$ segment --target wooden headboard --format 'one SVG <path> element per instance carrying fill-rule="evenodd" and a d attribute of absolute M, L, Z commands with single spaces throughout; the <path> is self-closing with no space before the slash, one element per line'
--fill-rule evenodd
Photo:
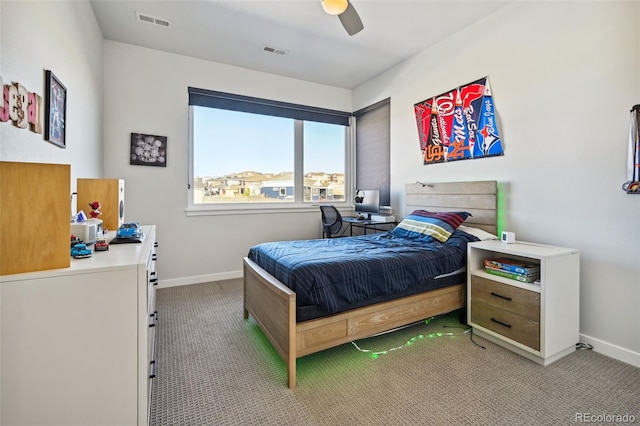
<path fill-rule="evenodd" d="M 493 234 L 497 234 L 497 181 L 469 181 L 467 182 L 446 182 L 440 183 L 418 182 L 405 185 L 405 215 L 410 214 L 413 210 L 420 209 L 439 212 L 444 211 L 466 211 L 473 215 L 467 218 L 464 225 L 482 229 Z"/>

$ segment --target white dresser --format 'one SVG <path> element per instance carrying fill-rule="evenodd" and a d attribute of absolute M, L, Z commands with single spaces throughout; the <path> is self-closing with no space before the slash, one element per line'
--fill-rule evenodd
<path fill-rule="evenodd" d="M 1 370 L 1 425 L 148 425 L 152 377 L 155 373 L 154 349 L 157 314 L 155 307 L 156 263 L 156 226 L 143 226 L 144 238 L 142 243 L 111 244 L 108 251 L 95 252 L 91 258 L 72 260 L 69 268 L 1 276 Z M 108 241 L 115 235 L 111 232 Z"/>

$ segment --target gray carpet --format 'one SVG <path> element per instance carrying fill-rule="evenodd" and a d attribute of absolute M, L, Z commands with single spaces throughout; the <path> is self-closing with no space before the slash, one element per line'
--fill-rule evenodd
<path fill-rule="evenodd" d="M 630 424 L 618 416 L 635 417 L 635 424 L 640 424 L 640 369 L 589 350 L 580 350 L 546 367 L 541 366 L 477 336 L 472 339 L 487 349 L 475 345 L 454 314 L 383 335 L 356 342 L 360 349 L 386 353 L 375 357 L 348 344 L 297 359 L 297 389 L 287 389 L 285 366 L 252 319 L 243 320 L 241 279 L 218 282 L 160 289 L 157 294 L 159 317 L 157 340 L 158 375 L 154 382 L 151 409 L 151 425 L 523 425 L 568 425 L 588 421 L 592 424 Z"/>

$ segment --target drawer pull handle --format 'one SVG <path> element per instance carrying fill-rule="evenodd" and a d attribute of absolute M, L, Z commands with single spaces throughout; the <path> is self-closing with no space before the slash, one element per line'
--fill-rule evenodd
<path fill-rule="evenodd" d="M 500 321 L 493 318 L 491 318 L 491 322 L 492 321 L 508 328 L 511 328 L 511 325 Z"/>
<path fill-rule="evenodd" d="M 151 373 L 149 376 L 150 379 L 152 379 L 156 377 L 156 361 L 154 360 L 153 359 L 150 363 L 151 369 Z"/>
<path fill-rule="evenodd" d="M 511 301 L 512 299 L 511 297 L 503 296 L 494 292 L 491 292 L 491 295 L 508 301 Z"/>

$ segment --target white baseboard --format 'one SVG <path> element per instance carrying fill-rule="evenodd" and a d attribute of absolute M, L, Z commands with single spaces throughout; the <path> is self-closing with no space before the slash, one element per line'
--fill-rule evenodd
<path fill-rule="evenodd" d="M 580 334 L 580 341 L 592 345 L 594 351 L 615 359 L 640 368 L 640 353 L 634 352 L 630 350 L 604 341 L 582 334 Z"/>
<path fill-rule="evenodd" d="M 165 280 L 159 280 L 158 287 L 156 288 L 165 288 L 186 285 L 196 284 L 208 282 L 242 278 L 243 274 L 242 269 L 237 271 L 233 271 L 222 273 L 187 277 Z"/>

